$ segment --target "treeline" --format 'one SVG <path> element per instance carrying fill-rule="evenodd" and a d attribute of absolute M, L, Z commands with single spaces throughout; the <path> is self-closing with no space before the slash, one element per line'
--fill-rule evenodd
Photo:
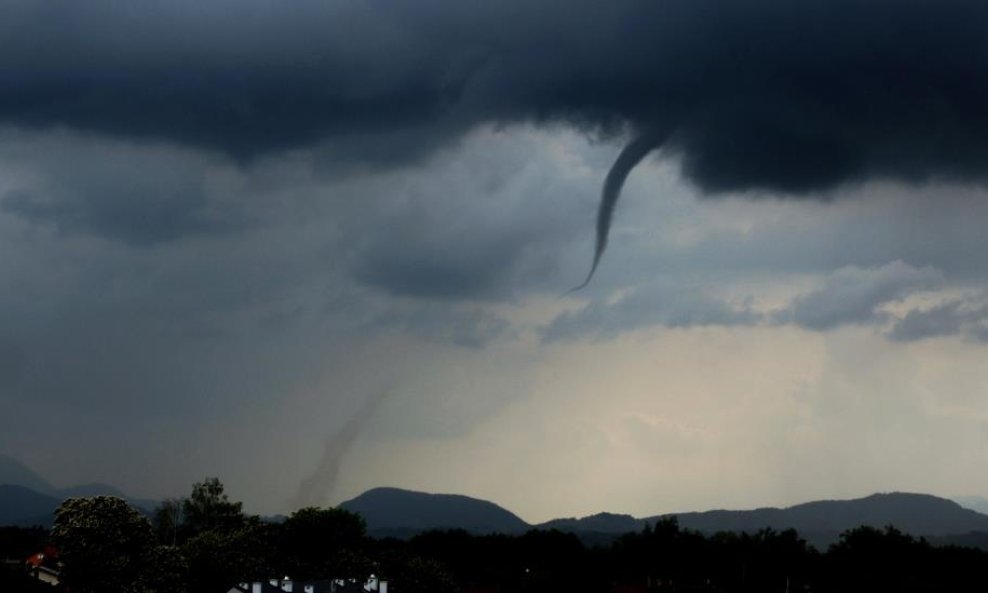
<path fill-rule="evenodd" d="M 341 509 L 304 508 L 276 523 L 243 513 L 241 503 L 229 500 L 219 480 L 211 479 L 195 484 L 189 497 L 166 501 L 149 518 L 115 497 L 70 498 L 58 508 L 51 532 L 10 528 L 0 529 L 0 556 L 23 559 L 47 543 L 59 549 L 64 591 L 75 593 L 224 593 L 235 583 L 288 576 L 295 580 L 379 576 L 388 580 L 391 593 L 518 592 L 524 591 L 622 593 L 653 591 L 763 592 L 916 592 L 985 590 L 988 553 L 972 548 L 936 546 L 893 529 L 862 527 L 843 533 L 838 542 L 823 553 L 812 548 L 792 530 L 706 535 L 679 527 L 675 520 L 664 520 L 602 546 L 588 546 L 572 533 L 534 530 L 522 535 L 472 535 L 463 531 L 431 531 L 406 540 L 369 538 L 362 518 Z M 21 571 L 6 567 L 0 577 L 0 591 L 30 591 Z"/>
<path fill-rule="evenodd" d="M 293 580 L 318 580 L 332 578 L 356 578 L 362 581 L 372 574 L 391 574 L 401 585 L 392 588 L 393 593 L 452 593 L 456 587 L 437 563 L 414 555 L 405 549 L 383 547 L 366 535 L 366 525 L 360 516 L 338 509 L 303 508 L 282 521 L 266 521 L 243 512 L 242 503 L 229 500 L 219 479 L 211 478 L 194 485 L 188 497 L 165 501 L 149 518 L 119 498 L 104 496 L 68 499 L 57 509 L 48 541 L 58 549 L 63 590 L 73 593 L 225 593 L 238 583 L 290 576 Z"/>
<path fill-rule="evenodd" d="M 413 537 L 406 545 L 409 552 L 431 558 L 443 565 L 461 590 L 493 591 L 648 592 L 810 592 L 829 593 L 886 592 L 951 592 L 986 589 L 988 582 L 988 553 L 978 549 L 949 546 L 937 547 L 892 528 L 861 527 L 842 533 L 838 542 L 822 553 L 811 547 L 793 530 L 778 531 L 765 529 L 753 534 L 724 532 L 710 535 L 680 528 L 674 519 L 661 521 L 639 532 L 623 535 L 610 546 L 585 547 L 576 535 L 554 531 L 532 531 L 520 536 L 474 536 L 461 531 L 432 532 Z"/>

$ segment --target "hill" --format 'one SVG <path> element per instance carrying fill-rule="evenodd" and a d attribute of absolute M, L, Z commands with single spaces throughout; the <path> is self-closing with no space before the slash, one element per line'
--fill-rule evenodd
<path fill-rule="evenodd" d="M 564 518 L 551 520 L 534 526 L 539 529 L 556 529 L 561 531 L 578 532 L 588 532 L 606 534 L 619 534 L 641 530 L 645 526 L 646 520 L 638 519 L 626 514 L 616 514 L 603 512 L 581 518 Z"/>
<path fill-rule="evenodd" d="M 366 520 L 370 534 L 400 535 L 432 529 L 462 529 L 475 533 L 520 533 L 531 527 L 516 515 L 493 503 L 461 495 L 424 493 L 394 488 L 375 488 L 339 505 L 343 509 L 360 514 Z"/>
<path fill-rule="evenodd" d="M 53 513 L 63 500 L 73 497 L 85 497 L 102 495 L 115 496 L 123 499 L 146 514 L 150 514 L 158 505 L 158 501 L 131 497 L 111 485 L 99 483 L 92 483 L 64 488 L 57 488 L 23 463 L 5 454 L 0 454 L 0 525 L 50 525 L 53 518 Z"/>
<path fill-rule="evenodd" d="M 554 529 L 578 534 L 587 544 L 608 543 L 621 534 L 640 530 L 647 524 L 674 517 L 682 527 L 708 533 L 720 531 L 753 532 L 767 528 L 778 530 L 795 529 L 812 545 L 824 549 L 836 540 L 841 532 L 864 525 L 881 528 L 892 525 L 904 532 L 944 542 L 973 542 L 979 545 L 988 541 L 988 516 L 962 507 L 953 501 L 926 494 L 898 493 L 874 494 L 860 499 L 815 501 L 782 508 L 672 513 L 642 518 L 610 513 L 601 513 L 581 518 L 560 518 L 536 525 L 529 525 L 515 515 L 493 503 L 463 496 L 431 494 L 391 488 L 376 488 L 340 505 L 365 517 L 372 535 L 406 537 L 431 529 L 457 528 L 476 533 L 517 533 L 530 529 Z"/>
<path fill-rule="evenodd" d="M 56 490 L 53 486 L 38 474 L 21 462 L 7 455 L 0 454 L 0 484 L 6 484 L 23 486 L 41 494 L 51 494 Z"/>
<path fill-rule="evenodd" d="M 755 531 L 768 527 L 778 530 L 793 528 L 816 547 L 824 547 L 835 541 L 840 532 L 862 525 L 881 527 L 892 525 L 904 532 L 922 536 L 942 536 L 975 532 L 988 532 L 988 516 L 962 507 L 956 502 L 926 494 L 901 493 L 885 493 L 852 500 L 836 500 L 816 501 L 785 508 L 765 508 L 743 511 L 721 510 L 666 514 L 645 519 L 650 522 L 675 516 L 682 527 L 709 533 L 719 531 Z"/>
<path fill-rule="evenodd" d="M 53 513 L 60 503 L 61 499 L 39 493 L 31 489 L 22 486 L 7 484 L 0 484 L 0 525 L 31 526 L 35 525 L 50 526 L 53 519 Z"/>
<path fill-rule="evenodd" d="M 891 525 L 907 533 L 945 543 L 956 542 L 988 548 L 988 515 L 963 507 L 956 502 L 930 495 L 897 492 L 880 494 L 849 500 L 822 500 L 781 508 L 671 513 L 643 518 L 611 513 L 600 513 L 581 518 L 562 518 L 531 526 L 511 512 L 489 501 L 453 494 L 432 494 L 395 488 L 375 488 L 343 503 L 339 507 L 363 515 L 371 535 L 406 537 L 431 529 L 461 529 L 474 533 L 521 533 L 530 529 L 553 529 L 574 533 L 589 544 L 607 544 L 621 534 L 640 530 L 648 523 L 675 517 L 681 527 L 708 533 L 720 531 L 753 532 L 766 528 L 781 530 L 792 528 L 813 545 L 822 549 L 835 542 L 841 532 L 864 525 L 882 528 Z M 96 483 L 58 489 L 16 459 L 0 454 L 0 525 L 50 525 L 54 511 L 65 497 L 111 495 L 123 498 L 146 513 L 159 504 L 152 500 L 133 499 L 112 486 Z"/>

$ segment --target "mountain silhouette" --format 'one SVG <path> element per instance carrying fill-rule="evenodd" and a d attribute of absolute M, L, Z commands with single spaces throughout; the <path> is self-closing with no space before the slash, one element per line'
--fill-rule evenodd
<path fill-rule="evenodd" d="M 556 519 L 534 526 L 540 529 L 554 529 L 562 531 L 579 532 L 590 532 L 606 534 L 619 534 L 641 530 L 645 525 L 647 521 L 624 514 L 617 514 L 602 512 L 582 518 L 566 518 Z"/>
<path fill-rule="evenodd" d="M 769 508 L 670 513 L 639 518 L 624 514 L 600 513 L 580 518 L 560 518 L 531 526 L 513 513 L 489 501 L 453 494 L 432 494 L 396 488 L 381 487 L 372 489 L 338 506 L 359 514 L 366 520 L 370 535 L 406 537 L 425 531 L 437 529 L 460 529 L 477 534 L 495 533 L 516 534 L 532 529 L 555 530 L 574 533 L 589 544 L 606 544 L 623 533 L 640 531 L 646 525 L 674 517 L 682 528 L 708 533 L 721 531 L 752 532 L 767 528 L 777 530 L 794 529 L 811 544 L 822 549 L 835 542 L 841 532 L 864 525 L 881 528 L 891 525 L 904 532 L 940 543 L 956 543 L 988 548 L 988 515 L 963 507 L 956 502 L 931 495 L 899 492 L 875 494 L 858 499 L 813 501 L 784 508 Z M 58 489 L 24 464 L 9 456 L 0 454 L 0 525 L 51 525 L 54 511 L 66 497 L 110 495 L 122 498 L 147 513 L 158 505 L 156 501 L 130 498 L 112 485 L 94 483 Z"/>
<path fill-rule="evenodd" d="M 51 524 L 54 510 L 67 498 L 105 495 L 119 497 L 149 515 L 160 503 L 154 500 L 134 498 L 129 496 L 113 486 L 100 483 L 90 483 L 58 489 L 36 472 L 20 461 L 8 455 L 0 454 L 0 525 L 18 525 L 22 526 L 39 525 L 46 526 Z"/>
<path fill-rule="evenodd" d="M 891 525 L 906 533 L 922 536 L 942 536 L 975 532 L 988 532 L 988 516 L 962 507 L 954 501 L 925 494 L 895 492 L 874 494 L 860 499 L 815 501 L 784 508 L 765 508 L 743 511 L 718 510 L 702 512 L 675 513 L 646 518 L 649 523 L 665 518 L 676 517 L 681 527 L 708 533 L 719 531 L 752 532 L 766 527 L 778 530 L 793 528 L 811 543 L 819 547 L 828 545 L 836 540 L 840 532 L 864 525 L 880 528 Z"/>
<path fill-rule="evenodd" d="M 25 487 L 42 494 L 51 494 L 56 490 L 50 483 L 23 463 L 16 459 L 7 455 L 0 453 L 0 484 L 16 485 Z"/>
<path fill-rule="evenodd" d="M 0 484 L 0 525 L 32 526 L 36 525 L 50 526 L 53 520 L 53 513 L 63 499 L 39 493 L 23 486 L 7 484 Z"/>
<path fill-rule="evenodd" d="M 709 533 L 728 531 L 752 533 L 767 528 L 777 530 L 794 529 L 811 544 L 822 550 L 835 542 L 841 532 L 864 525 L 882 528 L 891 525 L 904 532 L 933 539 L 939 542 L 971 542 L 979 545 L 988 543 L 988 515 L 964 508 L 953 501 L 926 494 L 902 493 L 883 493 L 852 500 L 826 500 L 804 503 L 785 508 L 762 508 L 751 510 L 716 510 L 700 512 L 671 513 L 642 518 L 610 513 L 600 513 L 581 518 L 562 518 L 531 526 L 510 512 L 490 502 L 462 496 L 429 494 L 393 488 L 376 488 L 342 504 L 342 508 L 363 515 L 372 535 L 407 537 L 426 530 L 456 528 L 475 533 L 516 533 L 531 529 L 554 529 L 577 534 L 587 543 L 607 543 L 622 534 L 641 530 L 645 525 L 672 518 L 683 528 Z"/>
<path fill-rule="evenodd" d="M 372 489 L 339 505 L 343 509 L 360 514 L 366 520 L 369 533 L 379 535 L 401 535 L 433 529 L 462 529 L 475 533 L 522 533 L 531 527 L 516 515 L 491 502 L 460 495 L 446 494 L 432 494 L 394 488 L 381 487 Z"/>

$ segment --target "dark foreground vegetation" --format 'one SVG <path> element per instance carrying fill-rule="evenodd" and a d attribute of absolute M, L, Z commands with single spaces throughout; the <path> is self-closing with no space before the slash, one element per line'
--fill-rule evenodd
<path fill-rule="evenodd" d="M 69 591 L 73 593 L 224 593 L 238 582 L 284 577 L 301 580 L 378 575 L 388 580 L 392 593 L 514 592 L 519 591 L 572 592 L 704 591 L 715 592 L 949 592 L 986 589 L 988 582 L 988 553 L 972 548 L 937 546 L 890 528 L 862 527 L 842 533 L 839 542 L 822 553 L 807 545 L 795 531 L 703 534 L 679 528 L 675 520 L 663 520 L 636 533 L 628 533 L 607 546 L 587 546 L 574 534 L 534 530 L 522 535 L 472 535 L 463 531 L 431 531 L 406 540 L 369 538 L 361 517 L 339 509 L 304 508 L 279 523 L 244 514 L 240 503 L 229 501 L 218 479 L 195 484 L 189 497 L 167 501 L 149 518 L 115 497 L 70 498 L 59 507 L 52 530 L 0 527 L 0 558 L 24 559 L 45 548 L 57 551 L 57 558 L 46 559 L 59 569 L 61 583 L 56 589 L 28 578 L 23 562 L 5 563 L 0 570 L 0 592 Z"/>

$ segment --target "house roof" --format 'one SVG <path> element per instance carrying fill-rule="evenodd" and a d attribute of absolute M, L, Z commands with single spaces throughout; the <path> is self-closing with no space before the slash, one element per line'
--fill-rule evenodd
<path fill-rule="evenodd" d="M 337 579 L 335 580 L 303 581 L 292 581 L 292 593 L 366 593 L 363 582 L 350 580 Z M 250 583 L 241 583 L 227 591 L 227 593 L 254 593 L 253 585 L 260 584 L 260 593 L 286 593 L 280 583 L 276 586 L 269 581 L 257 581 Z"/>
<path fill-rule="evenodd" d="M 39 567 L 46 563 L 52 565 L 58 561 L 59 553 L 57 548 L 47 544 L 42 550 L 32 555 L 25 560 L 25 564 L 26 564 L 32 567 Z"/>
<path fill-rule="evenodd" d="M 251 593 L 256 590 L 252 587 L 256 584 L 260 584 L 260 593 L 284 593 L 280 586 L 272 586 L 269 581 L 261 581 L 263 582 L 245 583 L 241 583 L 231 589 L 226 593 Z"/>

